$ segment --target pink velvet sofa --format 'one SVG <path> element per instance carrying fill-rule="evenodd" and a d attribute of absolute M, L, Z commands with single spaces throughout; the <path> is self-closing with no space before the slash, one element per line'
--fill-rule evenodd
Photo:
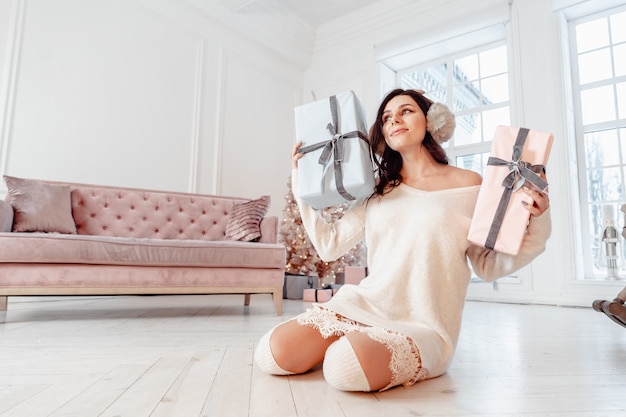
<path fill-rule="evenodd" d="M 272 295 L 276 313 L 281 316 L 285 260 L 285 246 L 277 242 L 278 218 L 265 215 L 270 198 L 254 200 L 229 197 L 21 179 L 4 176 L 9 190 L 5 201 L 0 201 L 0 310 L 7 310 L 9 296 L 57 295 L 206 294 L 243 294 L 245 306 L 250 302 L 250 294 L 267 294 Z"/>

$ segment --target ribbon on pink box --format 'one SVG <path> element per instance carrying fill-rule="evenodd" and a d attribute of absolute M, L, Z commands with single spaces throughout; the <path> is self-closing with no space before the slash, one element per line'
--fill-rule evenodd
<path fill-rule="evenodd" d="M 468 236 L 470 242 L 496 251 L 515 255 L 519 252 L 527 226 L 530 214 L 525 208 L 522 201 L 532 204 L 532 199 L 519 189 L 523 186 L 533 187 L 545 193 L 548 185 L 540 176 L 547 162 L 553 141 L 553 134 L 529 129 L 506 126 L 498 126 L 492 143 L 491 152 L 479 192 Z"/>

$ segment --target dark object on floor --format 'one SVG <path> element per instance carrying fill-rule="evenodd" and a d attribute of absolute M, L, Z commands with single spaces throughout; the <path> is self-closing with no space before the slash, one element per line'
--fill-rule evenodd
<path fill-rule="evenodd" d="M 626 306 L 624 305 L 625 301 L 619 298 L 615 298 L 613 301 L 603 300 L 595 300 L 593 303 L 593 309 L 596 311 L 601 312 L 608 316 L 612 320 L 622 326 L 626 328 Z"/>

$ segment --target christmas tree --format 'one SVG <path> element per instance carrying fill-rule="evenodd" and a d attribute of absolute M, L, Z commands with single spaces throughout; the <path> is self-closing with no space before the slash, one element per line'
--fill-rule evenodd
<path fill-rule="evenodd" d="M 279 241 L 285 245 L 287 252 L 287 259 L 285 272 L 291 274 L 317 276 L 320 280 L 320 285 L 335 283 L 337 273 L 343 273 L 345 266 L 366 266 L 366 250 L 363 242 L 359 243 L 338 259 L 331 262 L 325 262 L 318 255 L 309 238 L 303 225 L 299 210 L 291 186 L 291 179 L 288 179 L 288 191 L 285 197 L 286 203 L 283 213 L 283 218 L 279 228 Z M 340 219 L 348 208 L 347 204 L 338 206 L 326 208 L 321 211 L 323 218 L 330 223 Z"/>

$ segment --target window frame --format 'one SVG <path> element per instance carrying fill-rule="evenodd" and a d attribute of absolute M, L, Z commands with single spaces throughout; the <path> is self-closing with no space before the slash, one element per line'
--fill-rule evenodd
<path fill-rule="evenodd" d="M 507 57 L 509 57 L 508 49 L 510 48 L 505 38 L 499 40 L 495 40 L 488 43 L 484 43 L 462 51 L 451 53 L 429 61 L 424 61 L 402 69 L 396 72 L 396 85 L 401 86 L 403 77 L 407 74 L 426 67 L 430 67 L 439 64 L 452 62 L 456 59 L 483 52 L 503 46 L 507 48 Z M 455 146 L 455 137 L 445 144 L 445 149 L 451 163 L 457 166 L 457 158 L 468 155 L 479 154 L 489 154 L 493 138 L 486 138 L 485 136 L 481 142 Z M 504 102 L 486 105 L 482 104 L 478 107 L 478 112 L 482 113 L 487 110 L 504 107 L 508 106 L 510 120 L 513 116 L 512 103 L 513 87 L 511 73 L 510 58 L 507 58 L 507 73 L 509 76 L 508 84 L 509 92 L 509 99 Z M 445 104 L 453 110 L 452 96 L 453 87 L 452 66 L 448 64 L 447 75 L 447 101 Z M 462 116 L 466 113 L 462 111 L 458 112 L 454 111 L 457 116 Z M 484 172 L 478 172 L 482 175 Z"/>
<path fill-rule="evenodd" d="M 615 226 L 619 233 L 624 225 L 622 220 L 623 216 L 619 209 L 622 204 L 626 203 L 626 158 L 621 158 L 620 164 L 596 168 L 587 166 L 586 159 L 585 136 L 590 133 L 613 129 L 617 130 L 626 128 L 626 119 L 620 119 L 617 113 L 615 120 L 596 123 L 583 124 L 583 114 L 581 93 L 587 89 L 605 86 L 612 86 L 613 90 L 616 110 L 618 105 L 618 98 L 615 86 L 621 82 L 626 82 L 626 75 L 615 77 L 613 70 L 610 78 L 581 85 L 580 76 L 578 42 L 576 26 L 626 11 L 626 5 L 587 13 L 567 19 L 568 44 L 571 79 L 575 149 L 576 160 L 572 170 L 576 172 L 577 180 L 577 193 L 573 198 L 573 204 L 578 206 L 579 226 L 577 230 L 579 241 L 579 247 L 583 255 L 580 265 L 583 271 L 582 275 L 577 274 L 577 280 L 607 280 L 612 279 L 601 271 L 595 273 L 594 268 L 595 258 L 594 254 L 595 240 L 599 237 L 593 235 L 589 229 L 592 222 L 591 205 L 603 205 L 607 203 L 615 204 L 619 208 L 615 212 Z M 592 202 L 589 199 L 588 171 L 598 169 L 610 169 L 616 167 L 620 168 L 620 176 L 623 184 L 620 197 L 617 201 L 607 201 Z M 610 41 L 611 62 L 615 61 L 612 51 L 614 43 Z M 626 136 L 620 141 L 618 135 L 618 147 L 626 142 Z M 620 153 L 624 156 L 626 152 L 622 149 Z M 602 250 L 599 244 L 597 250 Z"/>
<path fill-rule="evenodd" d="M 510 51 L 511 47 L 507 39 L 504 37 L 500 39 L 494 39 L 489 42 L 483 42 L 465 50 L 452 52 L 433 59 L 423 61 L 395 71 L 395 85 L 402 87 L 403 77 L 407 74 L 442 64 L 447 64 L 446 83 L 446 104 L 449 108 L 454 109 L 454 96 L 453 62 L 458 59 L 470 56 L 501 47 L 507 47 L 507 56 L 508 100 L 494 104 L 480 104 L 466 113 L 462 111 L 455 111 L 456 116 L 462 116 L 466 114 L 479 113 L 498 108 L 508 108 L 510 122 L 514 117 L 513 109 L 514 85 L 514 77 L 512 73 L 512 63 Z M 456 146 L 454 137 L 444 145 L 450 164 L 458 166 L 457 162 L 458 158 L 469 155 L 482 154 L 488 156 L 491 150 L 493 137 L 483 137 L 481 142 L 467 144 Z M 515 284 L 528 290 L 522 280 L 523 273 L 517 271 L 508 276 L 500 278 L 497 282 L 491 283 L 494 290 L 498 291 L 498 284 Z M 471 284 L 483 284 L 487 283 L 476 276 L 472 273 Z M 484 176 L 484 163 L 483 171 L 478 173 Z M 488 78 L 479 76 L 480 80 Z"/>

